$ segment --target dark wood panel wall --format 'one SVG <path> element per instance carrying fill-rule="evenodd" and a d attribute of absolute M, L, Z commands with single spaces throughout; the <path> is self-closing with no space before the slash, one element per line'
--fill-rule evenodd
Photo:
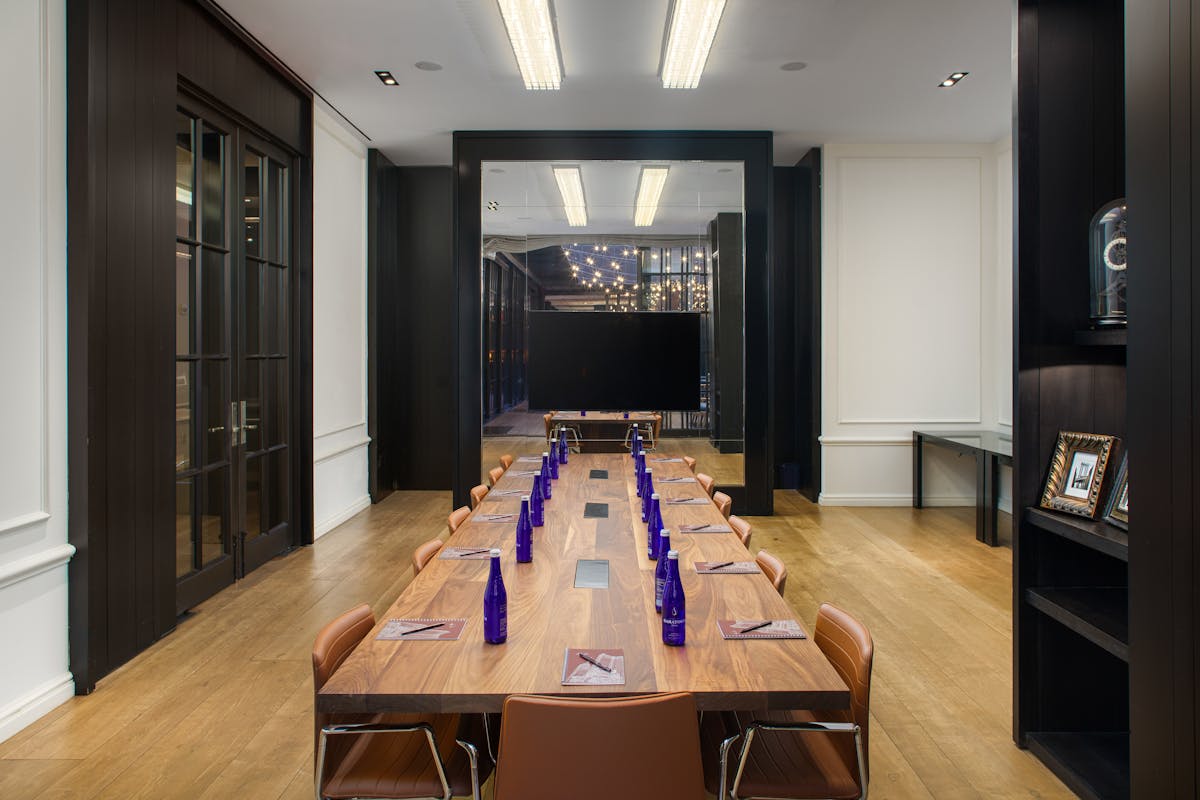
<path fill-rule="evenodd" d="M 181 83 L 228 106 L 259 130 L 288 145 L 301 157 L 297 177 L 296 305 L 295 312 L 293 438 L 296 460 L 311 464 L 311 170 L 311 98 L 261 57 L 257 45 L 241 37 L 211 8 L 186 0 L 67 0 L 68 155 L 69 427 L 69 539 L 78 550 L 69 567 L 70 665 L 78 693 L 90 693 L 98 679 L 152 643 L 175 625 L 174 410 L 174 131 L 177 90 Z M 311 540 L 311 469 L 296 469 L 294 525 Z"/>
<path fill-rule="evenodd" d="M 369 238 L 379 246 L 375 292 L 370 295 L 369 325 L 374 334 L 368 345 L 373 379 L 379 388 L 374 468 L 380 474 L 378 492 L 394 489 L 448 489 L 452 484 L 454 441 L 453 395 L 454 309 L 457 288 L 453 257 L 453 173 L 450 167 L 396 167 L 379 159 L 369 173 L 379 195 L 378 205 L 371 205 Z M 478 458 L 472 486 L 479 482 Z"/>
<path fill-rule="evenodd" d="M 1200 285 L 1195 263 L 1200 251 L 1200 210 L 1196 202 L 1200 171 L 1200 7 L 1185 0 L 1128 0 L 1126 7 L 1127 154 L 1129 225 L 1129 393 L 1130 473 L 1137 497 L 1130 519 L 1130 662 L 1132 797 L 1191 799 L 1200 795 L 1200 740 L 1197 736 L 1200 672 L 1198 625 L 1200 621 L 1200 547 L 1196 546 L 1200 505 L 1198 457 L 1200 453 L 1200 344 L 1195 321 L 1200 310 Z"/>
<path fill-rule="evenodd" d="M 392 319 L 390 310 L 398 294 L 398 176 L 395 166 L 378 149 L 370 148 L 367 159 L 367 259 L 368 337 L 367 368 L 368 390 L 368 481 L 371 502 L 380 502 L 396 485 L 393 447 L 397 433 L 395 409 L 400 383 L 392 361 L 397 348 L 398 327 Z"/>

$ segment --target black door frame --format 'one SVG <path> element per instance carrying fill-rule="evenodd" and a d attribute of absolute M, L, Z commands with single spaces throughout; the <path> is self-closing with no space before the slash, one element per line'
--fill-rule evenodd
<path fill-rule="evenodd" d="M 481 161 L 593 160 L 688 160 L 743 161 L 745 220 L 744 385 L 745 484 L 722 487 L 745 514 L 766 515 L 773 513 L 773 437 L 769 402 L 775 378 L 771 369 L 771 331 L 769 238 L 771 227 L 773 136 L 769 131 L 464 131 L 454 132 L 455 198 L 455 274 L 456 282 L 453 414 L 454 418 L 453 504 L 467 504 L 471 487 L 478 483 L 481 457 L 481 347 L 479 331 L 481 300 L 480 239 Z"/>

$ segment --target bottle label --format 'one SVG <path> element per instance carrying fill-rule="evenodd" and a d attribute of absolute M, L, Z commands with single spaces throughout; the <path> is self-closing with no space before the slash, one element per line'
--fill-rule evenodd
<path fill-rule="evenodd" d="M 655 585 L 655 601 L 656 609 L 661 611 L 662 607 L 663 594 L 666 581 L 665 578 L 656 578 Z"/>

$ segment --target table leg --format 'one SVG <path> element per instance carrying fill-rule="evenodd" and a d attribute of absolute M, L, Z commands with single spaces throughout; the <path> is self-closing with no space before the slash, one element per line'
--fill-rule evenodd
<path fill-rule="evenodd" d="M 987 454 L 980 451 L 975 454 L 977 483 L 976 490 L 976 537 L 978 541 L 985 541 L 987 522 L 987 503 L 986 498 L 989 492 L 988 481 L 989 470 L 988 465 L 990 460 Z"/>
<path fill-rule="evenodd" d="M 914 431 L 913 438 L 913 477 L 912 502 L 913 508 L 923 508 L 923 465 L 922 460 L 923 438 L 919 433 Z"/>
<path fill-rule="evenodd" d="M 982 540 L 990 546 L 995 547 L 999 544 L 998 533 L 999 471 L 999 459 L 995 454 L 989 453 L 985 456 L 987 464 L 984 483 L 985 513 L 985 523 Z"/>

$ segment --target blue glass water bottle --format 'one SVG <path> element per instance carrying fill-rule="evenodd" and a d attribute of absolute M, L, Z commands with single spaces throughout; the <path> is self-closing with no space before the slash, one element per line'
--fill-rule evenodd
<path fill-rule="evenodd" d="M 559 454 L 557 445 L 556 443 L 551 445 L 551 449 L 548 458 L 550 470 L 550 476 L 552 480 L 557 480 L 559 477 Z"/>
<path fill-rule="evenodd" d="M 559 458 L 560 464 L 568 464 L 569 448 L 567 441 L 567 432 L 565 427 L 560 428 L 559 443 Z"/>
<path fill-rule="evenodd" d="M 644 476 L 645 464 L 644 457 L 640 455 L 635 459 L 636 492 L 638 496 L 641 496 L 644 483 Z"/>
<path fill-rule="evenodd" d="M 654 492 L 652 472 L 652 468 L 648 467 L 644 471 L 642 498 L 642 521 L 647 523 L 649 513 L 650 499 Z"/>
<path fill-rule="evenodd" d="M 505 643 L 507 636 L 507 596 L 501 572 L 500 561 L 501 550 L 491 548 L 490 555 L 491 561 L 489 577 L 485 589 L 483 614 L 484 636 L 486 642 L 492 644 Z"/>
<path fill-rule="evenodd" d="M 639 428 L 635 425 L 633 427 L 631 441 L 631 456 L 636 459 L 638 455 L 641 451 L 640 446 Z"/>
<path fill-rule="evenodd" d="M 686 626 L 685 599 L 678 566 L 678 552 L 670 549 L 667 554 L 667 574 L 663 588 L 662 609 L 662 635 L 664 644 L 671 646 L 684 646 L 686 638 Z"/>
<path fill-rule="evenodd" d="M 542 488 L 544 499 L 548 500 L 552 498 L 551 478 L 549 464 L 549 452 L 543 452 L 541 469 L 537 477 L 542 483 Z"/>
<path fill-rule="evenodd" d="M 516 530 L 516 559 L 518 563 L 528 563 L 532 561 L 532 524 L 530 514 L 530 496 L 526 495 L 521 497 L 521 507 Z"/>
<path fill-rule="evenodd" d="M 662 528 L 663 524 L 660 507 L 660 499 L 658 493 L 651 494 L 650 511 L 647 521 L 648 530 L 647 543 L 647 555 L 652 560 L 656 560 L 660 557 L 659 541 L 659 532 Z"/>
<path fill-rule="evenodd" d="M 655 604 L 657 613 L 662 613 L 663 605 L 663 594 L 671 563 L 668 557 L 659 558 L 655 571 Z M 658 534 L 660 552 L 666 554 L 671 552 L 669 533 L 668 529 L 662 528 Z"/>
<path fill-rule="evenodd" d="M 543 484 L 540 475 L 534 478 L 530 504 L 531 518 L 532 527 L 540 527 L 544 525 L 544 497 L 542 489 Z"/>

